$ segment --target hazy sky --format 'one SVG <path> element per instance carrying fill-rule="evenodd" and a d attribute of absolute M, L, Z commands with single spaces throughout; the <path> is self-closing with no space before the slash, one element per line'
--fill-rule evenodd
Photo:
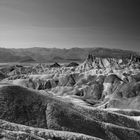
<path fill-rule="evenodd" d="M 100 47 L 119 48 L 126 49 L 139 50 L 140 44 L 140 0 L 0 0 L 0 47 L 16 48 L 21 47 L 58 47 L 62 48 L 79 47 Z"/>

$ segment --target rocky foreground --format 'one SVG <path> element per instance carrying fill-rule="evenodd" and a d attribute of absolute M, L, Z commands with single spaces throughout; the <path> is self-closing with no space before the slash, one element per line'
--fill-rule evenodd
<path fill-rule="evenodd" d="M 49 67 L 45 64 L 41 64 L 34 66 L 26 66 L 18 65 L 1 68 L 0 79 L 1 79 L 0 86 L 0 138 L 8 140 L 25 140 L 23 139 L 32 140 L 72 140 L 76 139 L 83 140 L 140 140 L 140 67 L 139 58 L 132 56 L 129 58 L 122 59 L 112 58 L 101 58 L 89 55 L 85 61 L 81 64 L 70 63 L 72 65 L 62 66 L 56 63 Z"/>

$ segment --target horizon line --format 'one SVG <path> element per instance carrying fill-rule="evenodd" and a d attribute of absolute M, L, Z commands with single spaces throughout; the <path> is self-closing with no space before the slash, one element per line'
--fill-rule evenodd
<path fill-rule="evenodd" d="M 36 48 L 43 49 L 58 49 L 62 50 L 67 49 L 65 50 L 76 49 L 103 49 L 116 50 L 128 51 L 135 52 L 140 52 L 140 51 L 128 49 L 120 48 L 116 48 L 102 47 L 75 47 L 67 48 L 63 47 L 65 48 L 55 47 L 31 47 L 23 48 L 25 47 L 15 48 L 1 47 L 0 48 L 1 49 L 7 49 L 11 50 L 12 49 L 17 49 L 15 50 L 20 49 L 32 49 Z"/>

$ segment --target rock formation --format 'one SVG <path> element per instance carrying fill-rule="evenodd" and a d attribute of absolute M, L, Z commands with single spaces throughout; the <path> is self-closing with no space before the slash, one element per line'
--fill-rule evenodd
<path fill-rule="evenodd" d="M 52 140 L 59 139 L 65 140 L 69 139 L 90 140 L 140 140 L 140 110 L 140 76 L 139 57 L 130 55 L 129 58 L 100 57 L 95 55 L 89 54 L 87 58 L 83 63 L 76 65 L 72 63 L 67 67 L 64 65 L 61 66 L 56 63 L 50 66 L 46 64 L 37 64 L 26 66 L 11 66 L 1 68 L 0 79 L 0 139 L 35 139 L 39 140 L 52 139 Z"/>

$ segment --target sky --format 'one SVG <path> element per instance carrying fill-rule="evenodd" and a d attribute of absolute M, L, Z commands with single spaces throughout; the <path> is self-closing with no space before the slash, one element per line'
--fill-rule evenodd
<path fill-rule="evenodd" d="M 89 47 L 101 47 L 114 48 L 135 50 L 139 50 L 140 46 L 140 0 L 0 0 L 0 47 L 11 48 L 17 48 L 40 47 L 44 47 L 49 48 L 53 47 L 58 48 Z"/>

